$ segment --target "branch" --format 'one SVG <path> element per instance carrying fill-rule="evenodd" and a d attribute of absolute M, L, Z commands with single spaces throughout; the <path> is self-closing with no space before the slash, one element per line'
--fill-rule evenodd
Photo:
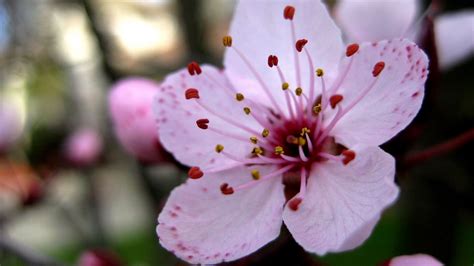
<path fill-rule="evenodd" d="M 36 253 L 35 251 L 29 248 L 14 242 L 10 239 L 3 235 L 0 235 L 0 251 L 8 253 L 13 255 L 17 257 L 23 261 L 28 265 L 37 266 L 60 266 L 65 265 L 58 262 L 41 254 Z"/>
<path fill-rule="evenodd" d="M 461 134 L 456 137 L 431 147 L 425 150 L 408 155 L 403 161 L 406 166 L 412 166 L 420 163 L 430 159 L 434 157 L 440 156 L 450 152 L 473 140 L 474 140 L 474 128 L 473 128 Z"/>

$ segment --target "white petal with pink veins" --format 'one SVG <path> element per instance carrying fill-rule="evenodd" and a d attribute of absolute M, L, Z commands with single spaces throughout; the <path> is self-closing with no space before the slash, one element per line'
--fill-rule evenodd
<path fill-rule="evenodd" d="M 308 179 L 308 185 L 305 197 L 297 210 L 293 211 L 289 207 L 285 208 L 283 216 L 284 221 L 296 241 L 308 251 L 322 255 L 328 252 L 342 251 L 354 248 L 365 240 L 372 230 L 382 211 L 396 200 L 398 193 L 398 188 L 394 183 L 395 163 L 394 158 L 376 146 L 371 148 L 355 149 L 357 156 L 353 161 L 344 166 L 341 162 L 330 161 L 319 164 L 314 168 Z"/>
<path fill-rule="evenodd" d="M 331 72 L 336 69 L 343 51 L 343 44 L 340 31 L 329 16 L 325 5 L 318 1 L 299 0 L 295 1 L 257 1 L 243 0 L 237 6 L 229 34 L 233 37 L 233 47 L 226 49 L 224 64 L 231 80 L 237 89 L 249 95 L 260 96 L 259 101 L 269 104 L 269 98 L 249 68 L 235 51 L 234 47 L 240 51 L 249 61 L 268 88 L 278 104 L 284 107 L 284 95 L 281 89 L 282 84 L 275 68 L 269 68 L 267 61 L 269 55 L 276 55 L 279 59 L 279 65 L 287 81 L 293 90 L 298 86 L 295 72 L 296 68 L 294 56 L 296 51 L 291 29 L 291 21 L 284 19 L 283 14 L 286 5 L 291 5 L 296 8 L 293 21 L 295 29 L 295 39 L 308 39 L 306 47 L 314 60 L 315 67 L 322 67 Z M 298 53 L 300 67 L 301 87 L 306 90 L 309 86 L 308 77 L 314 74 L 309 72 L 306 54 Z"/>
<path fill-rule="evenodd" d="M 231 195 L 223 195 L 218 187 L 224 182 L 228 182 L 232 187 L 251 181 L 250 169 L 240 168 L 241 169 L 227 171 L 217 174 L 208 175 L 199 180 L 190 180 L 173 191 L 158 219 L 159 223 L 157 231 L 161 244 L 179 257 L 191 263 L 211 264 L 234 260 L 247 255 L 253 252 L 274 239 L 279 235 L 282 222 L 282 212 L 285 199 L 283 193 L 283 187 L 280 177 L 263 181 L 259 184 L 247 189 L 235 192 Z M 262 174 L 271 172 L 273 168 L 267 167 L 260 167 Z"/>

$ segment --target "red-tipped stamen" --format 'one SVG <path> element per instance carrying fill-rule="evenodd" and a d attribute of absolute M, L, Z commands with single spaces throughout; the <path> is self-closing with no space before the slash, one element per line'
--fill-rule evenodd
<path fill-rule="evenodd" d="M 284 19 L 291 20 L 293 20 L 295 12 L 295 8 L 292 6 L 286 6 L 284 9 L 283 15 Z"/>
<path fill-rule="evenodd" d="M 192 179 L 197 179 L 201 178 L 204 174 L 199 167 L 191 167 L 188 172 L 188 177 Z"/>
<path fill-rule="evenodd" d="M 356 155 L 356 153 L 354 151 L 350 150 L 347 150 L 343 151 L 341 155 L 343 156 L 343 160 L 342 161 L 344 165 L 346 165 L 350 162 L 355 159 Z"/>
<path fill-rule="evenodd" d="M 199 99 L 199 91 L 197 89 L 193 88 L 190 88 L 185 91 L 185 97 L 187 100 L 192 99 Z"/>
<path fill-rule="evenodd" d="M 288 207 L 293 211 L 297 211 L 299 207 L 300 203 L 301 205 L 302 199 L 298 197 L 293 199 L 288 202 Z"/>
<path fill-rule="evenodd" d="M 200 119 L 196 121 L 197 126 L 202 129 L 208 129 L 208 125 L 209 121 L 208 119 Z"/>
<path fill-rule="evenodd" d="M 278 66 L 278 57 L 274 55 L 270 55 L 268 58 L 268 65 L 270 68 L 274 66 Z"/>
<path fill-rule="evenodd" d="M 378 62 L 377 62 L 374 67 L 372 73 L 374 77 L 376 77 L 382 72 L 385 67 L 385 63 L 382 61 Z"/>
<path fill-rule="evenodd" d="M 359 45 L 355 43 L 348 45 L 346 51 L 346 56 L 349 57 L 350 57 L 356 53 L 359 49 Z"/>
<path fill-rule="evenodd" d="M 331 107 L 332 108 L 334 109 L 343 99 L 344 97 L 342 95 L 338 94 L 334 95 L 332 95 L 329 100 Z"/>
<path fill-rule="evenodd" d="M 302 52 L 302 51 L 304 47 L 308 42 L 309 41 L 305 39 L 301 39 L 297 41 L 295 45 L 295 47 L 298 52 Z"/>
<path fill-rule="evenodd" d="M 234 193 L 234 189 L 230 186 L 229 185 L 228 183 L 223 183 L 220 187 L 221 192 L 225 195 L 230 195 Z"/>
<path fill-rule="evenodd" d="M 192 61 L 192 62 L 188 64 L 188 71 L 191 76 L 196 75 L 198 75 L 202 73 L 202 71 L 198 63 L 194 61 Z"/>

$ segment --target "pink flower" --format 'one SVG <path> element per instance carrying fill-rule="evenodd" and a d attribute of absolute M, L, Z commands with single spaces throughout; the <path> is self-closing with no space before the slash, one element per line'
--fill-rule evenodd
<path fill-rule="evenodd" d="M 122 264 L 117 256 L 113 253 L 109 251 L 105 250 L 96 249 L 94 250 L 89 250 L 81 254 L 78 264 L 80 266 L 118 266 L 122 265 Z"/>
<path fill-rule="evenodd" d="M 416 0 L 382 1 L 339 0 L 335 9 L 336 17 L 341 26 L 344 31 L 352 41 L 360 42 L 365 41 L 375 41 L 400 37 L 409 35 L 414 41 L 419 41 L 418 37 L 414 36 L 413 31 L 413 26 L 419 18 L 420 1 Z M 442 15 L 435 18 L 434 23 L 434 27 L 439 60 L 441 68 L 446 69 L 474 55 L 473 27 L 474 23 L 474 10 L 467 10 L 454 13 Z"/>
<path fill-rule="evenodd" d="M 17 142 L 21 135 L 23 130 L 23 124 L 18 106 L 10 102 L 7 98 L 3 99 L 4 95 L 0 95 L 1 99 L 0 100 L 0 154 L 6 152 Z"/>
<path fill-rule="evenodd" d="M 235 260 L 252 253 L 277 237 L 283 222 L 300 245 L 310 252 L 322 254 L 353 249 L 365 241 L 379 219 L 383 210 L 394 202 L 399 192 L 394 182 L 395 163 L 393 158 L 378 147 L 407 126 L 420 109 L 424 93 L 428 61 L 426 55 L 411 41 L 400 39 L 370 43 L 354 44 L 344 47 L 339 30 L 330 18 L 324 5 L 319 1 L 291 1 L 293 6 L 286 6 L 286 1 L 241 1 L 237 7 L 229 36 L 224 37 L 223 42 L 227 47 L 224 72 L 211 66 L 201 66 L 194 62 L 185 70 L 169 75 L 161 86 L 156 98 L 155 111 L 159 125 L 158 131 L 164 147 L 182 163 L 191 167 L 188 181 L 173 191 L 158 219 L 157 234 L 164 247 L 188 262 L 209 264 Z"/>
<path fill-rule="evenodd" d="M 127 78 L 116 83 L 111 90 L 109 97 L 109 111 L 115 127 L 115 132 L 120 142 L 127 151 L 141 160 L 149 162 L 158 162 L 161 158 L 161 146 L 156 136 L 156 125 L 151 108 L 154 96 L 158 90 L 158 85 L 150 80 L 142 78 Z"/>
<path fill-rule="evenodd" d="M 395 257 L 381 265 L 388 266 L 408 266 L 406 265 L 415 266 L 442 266 L 443 264 L 431 256 L 430 255 L 422 254 L 417 254 L 413 255 L 407 255 Z"/>
<path fill-rule="evenodd" d="M 101 138 L 95 130 L 87 128 L 83 128 L 78 130 L 68 137 L 65 146 L 65 155 L 68 160 L 74 164 L 78 166 L 88 166 L 96 162 L 102 153 L 103 145 Z"/>

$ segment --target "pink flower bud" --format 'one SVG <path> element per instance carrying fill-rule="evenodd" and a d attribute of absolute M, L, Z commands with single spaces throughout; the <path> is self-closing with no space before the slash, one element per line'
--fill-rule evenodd
<path fill-rule="evenodd" d="M 103 250 L 96 249 L 94 250 L 89 250 L 82 253 L 79 260 L 78 266 L 118 266 L 122 265 L 120 262 L 119 258 L 115 254 L 110 252 L 111 251 Z"/>
<path fill-rule="evenodd" d="M 96 162 L 102 153 L 103 145 L 101 138 L 95 130 L 85 128 L 84 129 L 80 129 L 75 132 L 67 139 L 65 147 L 65 155 L 68 160 L 72 163 L 77 166 L 88 166 Z"/>

